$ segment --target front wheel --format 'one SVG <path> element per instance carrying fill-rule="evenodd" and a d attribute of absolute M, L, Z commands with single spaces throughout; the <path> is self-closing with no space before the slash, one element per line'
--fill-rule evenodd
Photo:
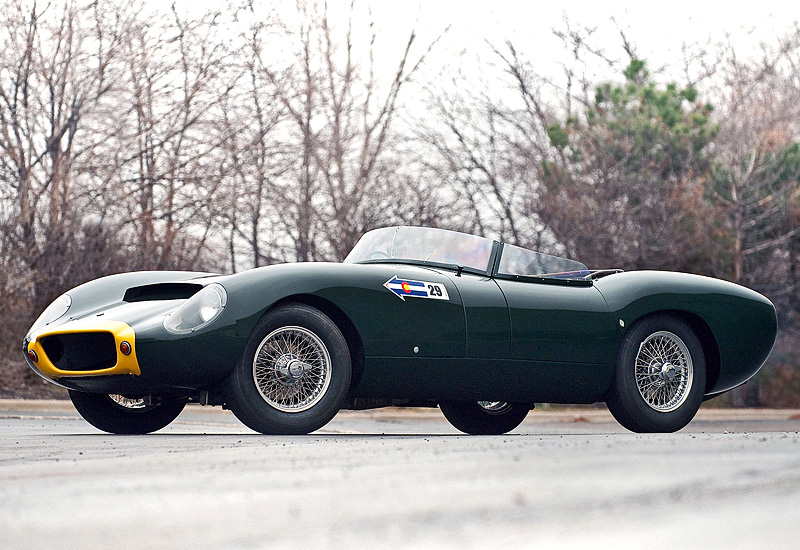
<path fill-rule="evenodd" d="M 265 434 L 307 434 L 324 426 L 338 411 L 349 389 L 351 374 L 351 360 L 346 340 L 334 322 L 319 310 L 303 304 L 292 304 L 277 308 L 264 316 L 254 328 L 241 359 L 225 384 L 224 391 L 227 405 L 239 420 L 252 429 Z"/>
<path fill-rule="evenodd" d="M 185 400 L 172 398 L 153 396 L 149 399 L 112 394 L 97 394 L 69 390 L 69 396 L 78 413 L 88 422 L 95 427 L 105 432 L 117 434 L 146 434 L 162 429 L 172 422 L 182 411 L 186 404 Z"/>
<path fill-rule="evenodd" d="M 614 382 L 607 399 L 608 408 L 619 423 L 629 430 L 640 433 L 660 433 L 677 431 L 687 425 L 694 417 L 702 401 L 705 388 L 706 369 L 704 352 L 698 337 L 689 325 L 677 317 L 666 315 L 656 315 L 637 322 L 624 337 L 618 356 Z"/>
<path fill-rule="evenodd" d="M 472 402 L 460 401 L 445 401 L 440 403 L 440 408 L 445 417 L 452 426 L 465 433 L 472 435 L 499 435 L 507 433 L 519 426 L 528 414 L 531 406 L 526 404 L 483 401 Z"/>

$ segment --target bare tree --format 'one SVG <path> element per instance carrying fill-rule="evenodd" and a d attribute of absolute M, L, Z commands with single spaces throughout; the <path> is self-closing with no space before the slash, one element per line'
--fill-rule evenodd
<path fill-rule="evenodd" d="M 224 172 L 225 192 L 227 196 L 217 214 L 228 236 L 228 247 L 231 270 L 235 272 L 240 266 L 255 267 L 293 259 L 293 254 L 286 254 L 283 219 L 278 190 L 279 181 L 291 163 L 285 128 L 286 113 L 273 84 L 265 75 L 265 67 L 270 66 L 271 33 L 280 30 L 271 15 L 263 16 L 252 2 L 248 2 L 237 15 L 237 19 L 248 26 L 241 33 L 242 44 L 236 54 L 237 74 L 236 84 L 221 105 L 221 120 L 224 138 Z"/>
<path fill-rule="evenodd" d="M 214 226 L 210 206 L 215 200 L 220 184 L 218 151 L 224 138 L 216 132 L 215 113 L 233 85 L 226 78 L 229 53 L 222 40 L 216 36 L 219 13 L 208 13 L 197 19 L 187 19 L 173 7 L 169 19 L 160 14 L 138 17 L 123 48 L 127 64 L 126 87 L 120 100 L 123 111 L 119 123 L 117 150 L 109 153 L 115 156 L 119 165 L 118 182 L 130 201 L 122 224 L 135 235 L 138 268 L 160 269 L 199 266 L 209 251 L 206 244 Z"/>
<path fill-rule="evenodd" d="M 550 84 L 537 75 L 510 41 L 501 48 L 489 44 L 490 55 L 499 63 L 501 73 L 494 78 L 503 78 L 512 94 L 498 97 L 487 80 L 464 86 L 470 80 L 460 72 L 453 75 L 447 86 L 431 90 L 431 109 L 437 115 L 432 121 L 420 124 L 419 137 L 434 150 L 448 172 L 444 180 L 453 181 L 455 194 L 464 205 L 461 224 L 465 229 L 488 235 L 495 235 L 517 245 L 545 248 L 555 243 L 538 214 L 538 164 L 550 153 L 546 128 L 554 110 L 542 100 L 542 90 Z"/>
<path fill-rule="evenodd" d="M 106 71 L 115 59 L 123 31 L 114 32 L 109 28 L 120 11 L 102 2 L 83 7 L 68 3 L 41 8 L 35 2 L 28 7 L 20 3 L 9 4 L 0 28 L 6 46 L 0 54 L 0 169 L 0 193 L 6 206 L 2 223 L 3 238 L 8 253 L 19 258 L 17 275 L 30 282 L 34 307 L 43 307 L 69 275 L 72 266 L 80 267 L 81 260 L 74 255 L 74 236 L 80 232 L 81 207 L 73 198 L 84 193 L 79 180 L 81 157 L 87 155 L 92 143 L 88 136 L 82 136 L 86 121 L 113 88 Z"/>
<path fill-rule="evenodd" d="M 724 211 L 731 236 L 730 271 L 733 280 L 764 289 L 774 295 L 797 296 L 797 247 L 800 240 L 800 152 L 797 145 L 800 138 L 800 88 L 795 78 L 800 67 L 800 32 L 796 32 L 783 39 L 777 48 L 764 47 L 763 58 L 758 64 L 740 62 L 732 45 L 728 47 L 722 69 L 725 80 L 720 95 L 724 96 L 723 107 L 718 114 L 722 127 L 718 144 L 718 156 L 720 163 L 713 180 L 714 196 Z"/>
<path fill-rule="evenodd" d="M 297 149 L 297 164 L 291 169 L 294 176 L 283 185 L 284 217 L 295 245 L 297 259 L 303 261 L 317 259 L 342 259 L 364 231 L 392 221 L 389 212 L 396 211 L 397 204 L 408 199 L 408 195 L 394 183 L 401 165 L 394 157 L 393 148 L 398 142 L 392 131 L 398 115 L 400 94 L 424 61 L 435 41 L 416 54 L 417 39 L 415 31 L 410 32 L 392 79 L 387 86 L 382 86 L 375 67 L 374 47 L 377 37 L 375 30 L 356 28 L 354 24 L 355 3 L 351 3 L 349 15 L 341 31 L 334 25 L 326 6 L 301 1 L 298 5 L 301 23 L 289 35 L 297 46 L 290 65 L 282 68 L 263 66 L 264 73 L 273 85 L 288 115 Z M 366 53 L 362 58 L 356 55 L 356 41 Z"/>

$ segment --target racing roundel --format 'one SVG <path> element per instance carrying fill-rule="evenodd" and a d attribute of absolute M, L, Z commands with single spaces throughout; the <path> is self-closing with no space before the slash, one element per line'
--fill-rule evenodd
<path fill-rule="evenodd" d="M 449 300 L 449 296 L 445 287 L 442 283 L 438 283 L 403 279 L 399 279 L 396 275 L 382 285 L 404 301 L 406 297 L 434 299 L 441 300 Z"/>

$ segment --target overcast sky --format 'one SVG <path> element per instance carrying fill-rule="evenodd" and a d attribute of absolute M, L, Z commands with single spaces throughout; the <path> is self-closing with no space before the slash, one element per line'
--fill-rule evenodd
<path fill-rule="evenodd" d="M 654 58 L 663 54 L 665 61 L 681 51 L 681 44 L 724 40 L 727 33 L 732 33 L 752 47 L 762 40 L 769 41 L 775 34 L 786 30 L 800 19 L 800 7 L 792 1 L 720 2 L 674 0 L 662 3 L 607 0 L 602 2 L 577 0 L 567 2 L 523 0 L 361 0 L 356 6 L 368 6 L 382 37 L 387 39 L 394 35 L 401 37 L 413 26 L 422 34 L 431 35 L 450 25 L 453 39 L 466 45 L 485 38 L 496 41 L 507 37 L 532 47 L 547 48 L 552 28 L 563 28 L 565 17 L 577 26 L 597 26 L 597 37 L 611 49 L 619 43 L 617 25 L 639 45 L 644 55 Z M 217 8 L 220 2 L 211 0 L 176 0 L 189 9 Z M 329 9 L 332 14 L 347 14 L 351 0 L 328 0 Z M 284 4 L 291 7 L 296 0 L 269 0 L 266 5 Z M 166 7 L 161 1 L 147 0 L 151 5 Z"/>
<path fill-rule="evenodd" d="M 565 17 L 577 25 L 598 27 L 598 36 L 611 47 L 617 40 L 616 23 L 648 52 L 680 51 L 681 43 L 724 39 L 726 34 L 732 32 L 739 36 L 755 33 L 755 43 L 759 38 L 766 40 L 800 18 L 800 7 L 792 1 L 731 2 L 673 1 L 667 3 L 604 1 L 576 1 L 564 2 L 512 1 L 428 0 L 404 2 L 369 2 L 377 23 L 389 32 L 394 28 L 413 24 L 414 19 L 419 19 L 419 28 L 434 29 L 452 25 L 454 34 L 463 35 L 464 40 L 486 37 L 493 39 L 508 37 L 533 44 L 545 44 L 542 40 L 550 34 L 552 28 L 561 28 Z M 329 1 L 331 9 L 346 11 L 349 1 Z"/>
<path fill-rule="evenodd" d="M 795 2 L 766 0 L 755 2 L 713 2 L 674 0 L 670 2 L 577 1 L 463 0 L 356 0 L 357 13 L 367 21 L 369 11 L 378 33 L 376 48 L 379 69 L 384 68 L 390 81 L 410 30 L 416 29 L 420 49 L 450 27 L 425 65 L 425 79 L 437 78 L 443 67 L 457 66 L 471 76 L 490 69 L 489 64 L 494 61 L 486 46 L 486 42 L 500 46 L 508 38 L 529 61 L 537 73 L 557 81 L 563 79 L 563 64 L 572 62 L 571 55 L 552 30 L 595 28 L 589 43 L 604 50 L 608 57 L 628 64 L 621 45 L 620 30 L 636 46 L 638 54 L 661 79 L 684 82 L 683 50 L 697 51 L 703 48 L 713 51 L 722 42 L 732 42 L 740 58 L 759 57 L 760 43 L 775 44 L 775 36 L 784 35 L 800 20 L 800 9 Z M 584 70 L 593 82 L 620 76 L 595 58 Z M 343 23 L 350 10 L 350 0 L 328 0 L 330 17 Z M 188 11 L 218 9 L 220 4 L 211 0 L 177 0 L 178 7 Z M 294 13 L 295 0 L 261 0 L 266 10 L 276 5 L 285 13 Z M 151 6 L 168 9 L 165 3 L 146 0 Z M 490 75 L 486 80 L 494 82 Z"/>
<path fill-rule="evenodd" d="M 720 2 L 686 1 L 656 2 L 584 1 L 554 2 L 522 1 L 429 1 L 418 2 L 370 2 L 375 19 L 385 36 L 411 26 L 418 20 L 417 28 L 429 35 L 451 24 L 448 47 L 476 45 L 485 39 L 497 43 L 510 38 L 537 66 L 537 72 L 558 71 L 559 63 L 567 53 L 551 30 L 566 28 L 565 18 L 574 27 L 597 27 L 592 42 L 603 47 L 612 57 L 623 58 L 619 29 L 637 46 L 639 54 L 655 68 L 671 65 L 682 59 L 682 47 L 711 45 L 725 41 L 730 34 L 743 55 L 758 55 L 759 42 L 773 42 L 775 34 L 783 34 L 800 19 L 800 8 L 795 2 Z M 346 11 L 347 1 L 329 4 Z"/>

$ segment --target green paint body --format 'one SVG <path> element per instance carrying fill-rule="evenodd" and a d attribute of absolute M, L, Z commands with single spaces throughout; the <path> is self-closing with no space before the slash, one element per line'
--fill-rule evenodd
<path fill-rule="evenodd" d="M 348 336 L 356 370 L 350 397 L 437 400 L 449 399 L 568 403 L 601 402 L 613 379 L 616 359 L 625 332 L 640 318 L 666 311 L 684 317 L 701 336 L 710 367 L 705 393 L 708 398 L 744 383 L 762 366 L 774 344 L 777 327 L 774 306 L 760 294 L 732 283 L 688 274 L 648 271 L 613 274 L 594 281 L 562 281 L 528 277 L 493 277 L 439 268 L 397 264 L 296 263 L 264 267 L 229 276 L 176 272 L 145 272 L 118 275 L 92 281 L 68 292 L 74 301 L 68 319 L 96 316 L 126 322 L 135 329 L 141 376 L 62 378 L 56 382 L 69 388 L 108 393 L 188 392 L 219 387 L 236 364 L 257 321 L 271 309 L 286 302 L 304 302 L 319 308 L 336 321 Z M 223 313 L 210 325 L 191 334 L 173 335 L 163 328 L 164 317 L 185 302 L 184 298 L 129 303 L 122 300 L 128 288 L 178 282 L 202 285 L 217 282 L 226 289 L 228 300 Z M 383 285 L 394 277 L 443 285 L 449 300 L 400 297 Z"/>

